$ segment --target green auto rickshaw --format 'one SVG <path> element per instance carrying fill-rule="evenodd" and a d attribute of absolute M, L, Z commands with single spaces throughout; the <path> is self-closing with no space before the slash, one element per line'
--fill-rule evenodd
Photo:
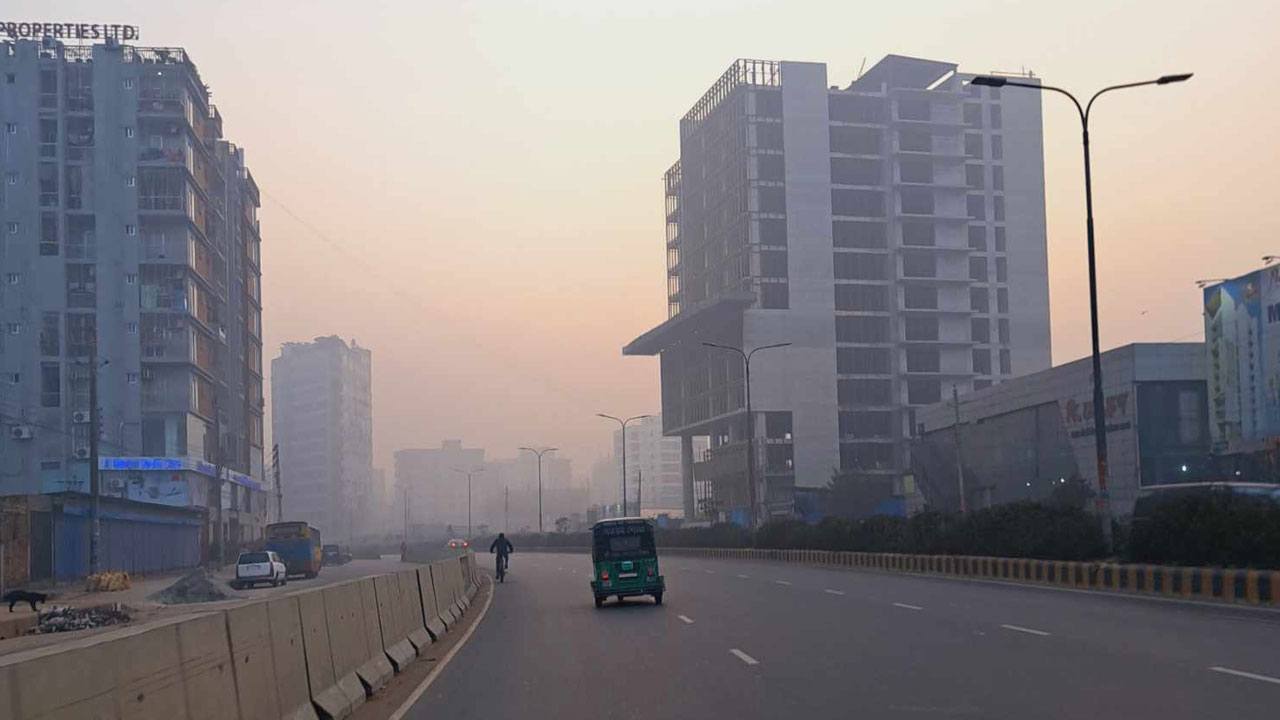
<path fill-rule="evenodd" d="M 594 567 L 591 584 L 597 609 L 610 596 L 623 597 L 648 595 L 653 597 L 656 604 L 661 605 L 666 582 L 659 571 L 654 538 L 654 527 L 651 521 L 641 518 L 632 517 L 602 520 L 592 525 L 592 559 Z"/>

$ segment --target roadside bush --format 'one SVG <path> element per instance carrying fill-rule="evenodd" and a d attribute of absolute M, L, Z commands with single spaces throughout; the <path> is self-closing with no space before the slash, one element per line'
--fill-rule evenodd
<path fill-rule="evenodd" d="M 1280 569 L 1280 506 L 1265 499 L 1225 493 L 1177 498 L 1152 508 L 1149 514 L 1136 519 L 1129 528 L 1126 557 L 1133 562 L 1194 566 L 1246 567 Z"/>

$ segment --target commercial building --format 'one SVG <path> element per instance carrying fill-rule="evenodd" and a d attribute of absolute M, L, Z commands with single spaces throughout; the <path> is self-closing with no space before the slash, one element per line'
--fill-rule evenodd
<path fill-rule="evenodd" d="M 646 417 L 626 429 L 626 462 L 629 514 L 655 516 L 659 514 L 683 515 L 683 486 L 679 438 L 663 436 L 661 417 Z M 618 429 L 613 436 L 613 475 L 616 497 L 621 491 L 620 487 L 623 433 Z"/>
<path fill-rule="evenodd" d="M 1056 486 L 1076 477 L 1098 490 L 1090 357 L 959 396 L 959 438 L 965 496 L 970 510 L 1018 500 L 1047 500 Z M 1210 419 L 1206 388 L 1206 361 L 1203 343 L 1132 344 L 1101 354 L 1107 428 L 1108 476 L 1112 513 L 1120 517 L 1131 512 L 1140 487 L 1219 478 L 1210 451 Z M 916 409 L 916 437 L 909 446 L 914 482 L 925 504 L 936 509 L 959 509 L 960 487 L 956 448 L 956 407 L 950 401 Z"/>
<path fill-rule="evenodd" d="M 661 355 L 663 432 L 681 439 L 684 515 L 746 518 L 749 435 L 753 439 L 762 515 L 821 514 L 822 490 L 835 475 L 852 477 L 889 513 L 905 510 L 906 445 L 914 409 L 938 402 L 955 388 L 964 393 L 1049 367 L 1050 349 L 1040 93 L 1010 93 L 963 84 L 969 76 L 950 63 L 889 55 L 844 87 L 830 85 L 824 64 L 744 60 L 736 61 L 680 121 L 680 160 L 665 174 L 668 319 L 624 347 L 626 355 Z M 751 367 L 753 417 L 746 418 L 743 362 L 737 354 L 705 347 L 706 342 L 750 349 L 778 342 L 791 346 L 756 354 Z M 697 437 L 707 438 L 708 451 L 694 453 Z M 709 489 L 698 498 L 695 480 Z"/>
<path fill-rule="evenodd" d="M 1280 266 L 1269 266 L 1232 279 L 1206 286 L 1203 291 L 1205 332 L 1208 367 L 1208 388 L 1211 412 L 1210 429 L 1214 451 L 1226 455 L 1275 454 L 1280 436 Z"/>
<path fill-rule="evenodd" d="M 369 498 L 373 494 L 371 352 L 352 341 L 350 345 L 337 336 L 327 336 L 310 343 L 285 343 L 280 356 L 272 360 L 272 436 L 279 449 L 284 521 L 307 521 L 319 530 L 322 538 L 349 543 L 364 526 L 363 513 L 369 508 Z"/>
<path fill-rule="evenodd" d="M 464 472 L 470 471 L 483 482 L 492 482 L 494 478 L 480 477 L 487 474 L 485 449 L 464 447 L 461 440 L 445 440 L 436 448 L 413 448 L 394 452 L 394 470 L 396 493 L 407 498 L 409 525 L 431 528 L 431 532 L 443 532 L 446 526 L 465 527 L 467 508 L 467 479 Z"/>
<path fill-rule="evenodd" d="M 142 572 L 196 564 L 215 536 L 232 546 L 260 538 L 266 518 L 263 464 L 259 192 L 240 148 L 222 139 L 222 121 L 191 58 L 180 48 L 135 47 L 114 42 L 74 46 L 49 39 L 0 41 L 0 431 L 0 494 L 29 498 L 33 577 L 73 578 L 87 571 L 92 426 L 96 421 L 101 479 L 104 565 Z M 208 525 L 215 514 L 220 467 L 222 531 Z M 91 373 L 97 372 L 97 408 L 89 403 Z"/>

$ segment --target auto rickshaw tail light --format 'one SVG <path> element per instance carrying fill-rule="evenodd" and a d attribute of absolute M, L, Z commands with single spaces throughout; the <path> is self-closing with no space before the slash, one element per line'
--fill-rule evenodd
<path fill-rule="evenodd" d="M 651 564 L 648 568 L 647 573 L 648 577 L 652 579 L 655 575 L 655 570 L 654 568 Z"/>
<path fill-rule="evenodd" d="M 603 581 L 609 581 L 610 579 L 610 575 L 607 571 L 603 571 L 601 574 L 600 579 Z"/>

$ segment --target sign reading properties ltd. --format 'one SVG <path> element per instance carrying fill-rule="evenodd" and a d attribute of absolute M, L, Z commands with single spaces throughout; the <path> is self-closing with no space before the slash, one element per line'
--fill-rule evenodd
<path fill-rule="evenodd" d="M 139 27 L 135 25 L 119 24 L 65 23 L 35 22 L 22 22 L 2 21 L 0 25 L 0 34 L 10 39 L 41 39 L 47 37 L 70 40 L 90 40 L 113 39 L 121 41 L 131 41 L 139 39 L 140 35 Z"/>

